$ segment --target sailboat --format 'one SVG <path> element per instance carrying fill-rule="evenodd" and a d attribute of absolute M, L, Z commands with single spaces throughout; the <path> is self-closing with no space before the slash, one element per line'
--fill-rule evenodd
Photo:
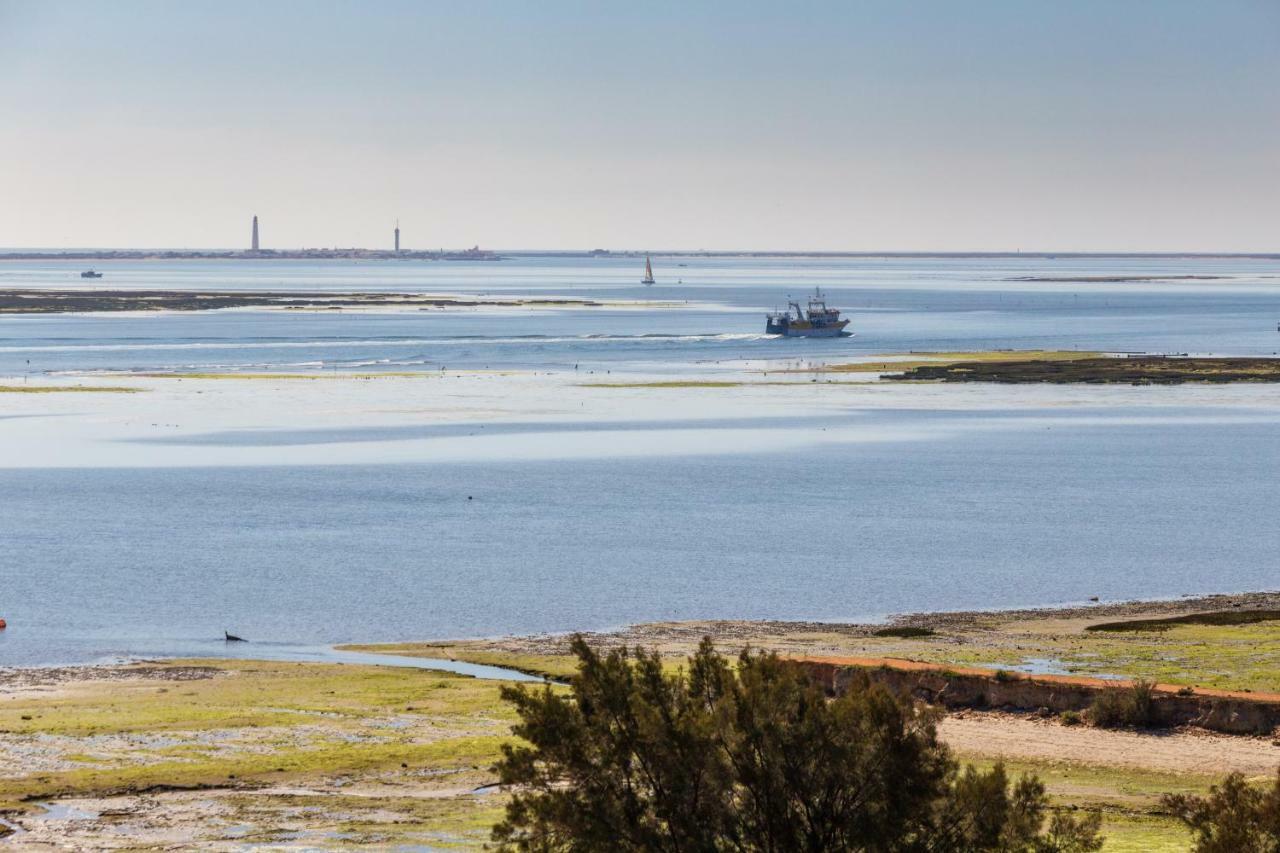
<path fill-rule="evenodd" d="M 650 259 L 646 257 L 645 275 L 641 282 L 642 284 L 649 285 L 653 285 L 655 282 L 653 275 Z"/>

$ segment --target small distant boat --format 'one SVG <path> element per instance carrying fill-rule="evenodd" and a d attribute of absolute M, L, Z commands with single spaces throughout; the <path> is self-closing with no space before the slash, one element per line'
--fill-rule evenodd
<path fill-rule="evenodd" d="M 849 324 L 849 320 L 840 318 L 840 311 L 827 307 L 824 297 L 818 289 L 808 301 L 807 310 L 802 310 L 798 302 L 789 302 L 788 310 L 767 315 L 766 334 L 773 334 L 791 337 L 838 337 L 851 336 L 852 332 L 845 331 L 845 327 Z"/>
<path fill-rule="evenodd" d="M 91 269 L 81 272 L 80 277 L 87 279 L 94 279 L 103 278 L 102 274 Z"/>
<path fill-rule="evenodd" d="M 645 271 L 645 275 L 641 282 L 642 284 L 649 285 L 653 285 L 655 281 L 653 274 L 650 260 L 647 256 L 646 260 Z"/>

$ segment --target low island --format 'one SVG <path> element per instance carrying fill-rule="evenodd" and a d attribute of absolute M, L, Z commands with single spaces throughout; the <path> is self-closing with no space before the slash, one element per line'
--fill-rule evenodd
<path fill-rule="evenodd" d="M 898 374 L 890 373 L 883 378 L 895 381 L 975 382 L 1011 384 L 1096 384 L 1165 385 L 1194 383 L 1280 382 L 1280 358 L 1197 357 L 1139 355 L 1115 357 L 1032 358 L 1021 360 L 979 360 L 915 365 Z"/>

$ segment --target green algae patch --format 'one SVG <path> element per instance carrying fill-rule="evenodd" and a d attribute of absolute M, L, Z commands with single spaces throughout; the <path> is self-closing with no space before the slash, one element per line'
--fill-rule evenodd
<path fill-rule="evenodd" d="M 992 629 L 940 632 L 934 637 L 896 640 L 888 637 L 860 637 L 852 650 L 841 653 L 880 657 L 904 657 L 923 662 L 946 665 L 1012 669 L 1047 664 L 1055 671 L 1073 675 L 1154 679 L 1160 683 L 1232 690 L 1275 691 L 1280 671 L 1280 620 L 1222 625 L 1172 624 L 1161 630 L 1113 631 L 1059 630 L 1015 623 Z"/>
<path fill-rule="evenodd" d="M 1088 351 L 1066 351 L 1034 350 L 1014 351 L 999 350 L 993 351 L 959 352 L 912 352 L 907 359 L 895 355 L 895 360 L 870 361 L 823 365 L 779 371 L 801 373 L 826 372 L 880 373 L 905 371 L 921 367 L 934 366 L 951 362 L 977 362 L 981 363 L 1015 361 L 1064 361 L 1099 357 L 1103 353 Z"/>
<path fill-rule="evenodd" d="M 492 825 L 502 819 L 507 797 L 501 794 L 466 794 L 450 797 L 417 797 L 397 796 L 392 792 L 376 797 L 334 794 L 265 794 L 244 792 L 231 795 L 229 800 L 241 825 L 261 826 L 271 833 L 272 826 L 299 814 L 323 814 L 332 820 L 325 829 L 331 840 L 339 836 L 349 845 L 392 847 L 429 847 L 433 849 L 478 849 L 489 841 Z M 226 839 L 243 843 L 244 836 L 236 835 Z"/>
<path fill-rule="evenodd" d="M 1086 764 L 1061 760 L 1004 759 L 1003 763 L 1011 774 L 1033 773 L 1039 777 L 1058 804 L 1084 808 L 1124 809 L 1134 812 L 1155 812 L 1159 810 L 1161 797 L 1168 793 L 1206 794 L 1211 786 L 1220 781 L 1220 774 L 1204 774 Z M 986 769 L 994 763 L 994 758 L 962 756 L 964 761 Z"/>
<path fill-rule="evenodd" d="M 1167 793 L 1206 794 L 1211 785 L 1219 781 L 1218 776 L 1080 764 L 1054 760 L 1038 761 L 1005 759 L 1003 763 L 1012 776 L 1033 773 L 1044 783 L 1054 806 L 1071 810 L 1095 810 L 1103 813 L 1104 851 L 1182 853 L 1189 848 L 1190 836 L 1181 823 L 1166 813 L 1159 800 Z M 986 770 L 995 763 L 990 757 L 961 755 L 961 760 Z"/>
<path fill-rule="evenodd" d="M 276 380 L 281 381 L 304 380 L 363 380 L 405 378 L 426 378 L 439 377 L 441 372 L 409 371 L 362 373 L 318 372 L 312 373 L 225 373 L 203 372 L 174 372 L 130 373 L 129 376 L 152 379 L 229 380 Z"/>
<path fill-rule="evenodd" d="M 689 380 L 685 381 L 624 382 L 579 383 L 579 387 L 592 388 L 728 388 L 739 387 L 747 383 L 736 381 L 704 381 Z"/>
<path fill-rule="evenodd" d="M 196 662 L 214 675 L 195 680 L 157 682 L 154 674 L 145 681 L 84 682 L 72 685 L 51 698 L 37 694 L 11 696 L 0 707 L 0 738 L 37 739 L 44 753 L 23 775 L 0 779 L 0 800 L 8 803 L 64 796 L 250 785 L 382 772 L 448 772 L 483 770 L 493 763 L 509 740 L 513 713 L 499 695 L 500 683 L 417 669 L 348 665 L 242 661 Z M 190 661 L 171 665 L 174 675 L 192 670 Z"/>
<path fill-rule="evenodd" d="M 385 770 L 409 773 L 422 769 L 439 770 L 487 767 L 499 758 L 502 744 L 511 740 L 506 736 L 453 738 L 433 743 L 334 743 L 307 749 L 273 748 L 270 742 L 262 745 L 270 750 L 131 766 L 95 767 L 0 780 L 0 801 L 39 800 L 69 796 L 104 795 L 154 791 L 251 786 L 313 780 L 322 776 L 356 775 Z"/>
<path fill-rule="evenodd" d="M 1139 619 L 1102 623 L 1087 626 L 1084 630 L 1094 632 L 1167 631 L 1176 625 L 1198 625 L 1227 626 L 1244 625 L 1270 621 L 1280 621 L 1280 610 L 1233 610 L 1196 613 L 1153 619 Z"/>
<path fill-rule="evenodd" d="M 143 392 L 147 389 L 121 386 L 70 386 L 34 386 L 33 385 L 0 385 L 0 393 L 17 393 L 36 394 L 59 393 L 106 393 L 127 394 Z"/>
<path fill-rule="evenodd" d="M 212 673 L 211 677 L 166 684 L 160 688 L 153 682 L 111 684 L 111 690 L 79 689 L 53 703 L 35 696 L 16 697 L 0 705 L 0 733 L 40 733 L 76 736 L 139 732 L 196 731 L 218 729 L 300 725 L 322 719 L 336 725 L 346 721 L 357 722 L 373 714 L 399 712 L 410 705 L 422 713 L 483 714 L 511 718 L 499 697 L 496 683 L 425 670 L 353 665 L 249 661 L 176 661 L 171 665 L 176 674 L 196 664 Z"/>
<path fill-rule="evenodd" d="M 727 388 L 750 387 L 780 387 L 811 388 L 814 384 L 831 385 L 866 385 L 871 383 L 866 381 L 860 382 L 815 379 L 797 380 L 787 381 L 683 381 L 596 383 L 581 383 L 577 387 L 618 389 L 655 388 Z"/>
<path fill-rule="evenodd" d="M 1054 359 L 1027 359 L 1016 361 L 962 361 L 953 363 L 917 365 L 900 374 L 886 377 L 897 381 L 976 382 L 1008 384 L 1098 384 L 1169 385 L 1189 383 L 1249 383 L 1280 382 L 1280 358 L 1262 358 L 1130 356 L 1117 357 Z"/>
<path fill-rule="evenodd" d="M 1181 823 L 1172 818 L 1157 815 L 1104 812 L 1104 823 L 1103 834 L 1106 840 L 1103 849 L 1106 853 L 1185 853 L 1191 846 L 1191 835 Z"/>

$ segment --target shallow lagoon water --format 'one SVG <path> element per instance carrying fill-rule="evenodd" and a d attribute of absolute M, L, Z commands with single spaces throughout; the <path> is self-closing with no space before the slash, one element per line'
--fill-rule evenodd
<path fill-rule="evenodd" d="M 0 665 L 72 662 L 141 655 L 218 654 L 223 629 L 267 643 L 315 645 L 605 628 L 641 621 L 690 618 L 865 619 L 908 610 L 1006 607 L 1276 588 L 1280 406 L 1270 389 L 1090 389 L 1048 396 L 1035 389 L 900 389 L 836 397 L 815 389 L 790 411 L 792 389 L 755 398 L 598 391 L 582 414 L 546 413 L 574 391 L 571 383 L 535 391 L 498 376 L 474 411 L 449 414 L 454 387 L 410 404 L 377 397 L 357 411 L 345 392 L 258 383 L 176 383 L 125 399 L 73 394 L 74 400 L 0 399 L 0 613 L 12 626 L 0 635 Z M 346 314 L 255 312 L 180 315 L 0 317 L 0 375 L 15 376 L 126 370 L 414 370 L 516 368 L 577 379 L 590 370 L 625 379 L 741 372 L 744 360 L 832 360 L 871 353 L 1001 347 L 1264 353 L 1280 349 L 1280 262 L 1232 260 L 688 260 L 685 291 L 635 286 L 629 260 L 532 259 L 473 265 L 104 265 L 113 285 L 405 289 L 691 300 L 691 307 Z M 758 335 L 762 313 L 788 288 L 797 294 L 819 282 L 852 314 L 859 336 L 845 341 L 778 341 Z M 1224 274 L 1226 281 L 1127 284 L 1010 282 L 1008 276 L 1056 273 Z M 0 266 L 0 284 L 63 286 L 67 269 Z M 236 421 L 223 422 L 209 402 L 235 392 Z"/>
<path fill-rule="evenodd" d="M 470 464 L 255 468 L 14 470 L 0 473 L 9 537 L 4 599 L 13 626 L 0 640 L 0 659 L 10 663 L 83 660 L 112 655 L 205 653 L 225 628 L 252 638 L 313 643 L 441 638 L 610 627 L 638 621 L 701 618 L 856 620 L 906 610 L 1002 607 L 1268 588 L 1276 583 L 1275 472 L 1280 469 L 1277 422 L 1061 427 L 967 432 L 943 441 L 833 445 L 798 453 Z"/>

